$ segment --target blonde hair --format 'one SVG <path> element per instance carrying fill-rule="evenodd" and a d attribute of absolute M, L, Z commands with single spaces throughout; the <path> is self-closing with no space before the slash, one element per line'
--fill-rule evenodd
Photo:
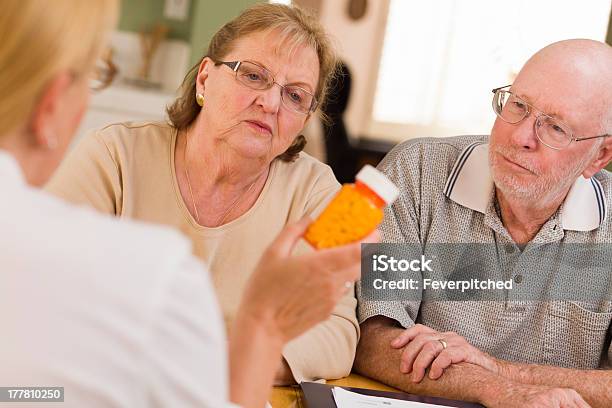
<path fill-rule="evenodd" d="M 226 55 L 230 53 L 236 41 L 250 34 L 266 31 L 277 31 L 290 52 L 298 46 L 303 45 L 309 46 L 317 53 L 319 65 L 319 77 L 315 92 L 319 108 L 325 101 L 329 84 L 337 69 L 337 59 L 331 41 L 321 25 L 314 16 L 297 7 L 278 4 L 261 3 L 248 8 L 237 17 L 224 25 L 220 30 L 215 33 L 210 42 L 207 53 L 202 58 L 208 57 L 215 61 L 222 61 Z M 201 109 L 195 100 L 196 92 L 195 83 L 201 59 L 187 74 L 180 89 L 180 95 L 176 100 L 167 110 L 170 122 L 175 129 L 182 130 L 189 128 L 196 118 Z M 288 161 L 293 161 L 306 144 L 305 138 L 300 134 L 292 144 L 279 158 Z"/>
<path fill-rule="evenodd" d="M 7 134 L 25 123 L 30 116 L 38 98 L 47 83 L 62 70 L 72 70 L 77 75 L 81 74 L 91 67 L 99 53 L 109 31 L 115 24 L 118 6 L 117 0 L 3 0 L 0 16 L 0 89 L 0 135 Z"/>

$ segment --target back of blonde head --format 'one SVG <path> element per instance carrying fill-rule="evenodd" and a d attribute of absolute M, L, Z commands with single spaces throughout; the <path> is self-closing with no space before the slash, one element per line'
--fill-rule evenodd
<path fill-rule="evenodd" d="M 52 78 L 63 70 L 70 70 L 76 75 L 83 74 L 95 61 L 110 29 L 115 23 L 118 5 L 116 0 L 3 0 L 0 16 L 0 90 L 0 137 L 12 131 L 26 123 L 40 94 Z"/>

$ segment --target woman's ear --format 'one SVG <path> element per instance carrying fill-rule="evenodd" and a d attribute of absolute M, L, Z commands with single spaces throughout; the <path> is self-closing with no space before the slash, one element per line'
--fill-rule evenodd
<path fill-rule="evenodd" d="M 214 62 L 208 57 L 204 57 L 201 62 L 198 71 L 196 79 L 196 93 L 204 93 L 205 83 L 208 77 L 211 67 L 214 66 Z"/>
<path fill-rule="evenodd" d="M 42 91 L 35 103 L 30 122 L 30 127 L 33 138 L 32 142 L 38 147 L 50 149 L 55 149 L 58 145 L 59 141 L 58 139 L 65 119 L 62 114 L 62 103 L 66 103 L 64 97 L 70 86 L 73 80 L 73 76 L 67 71 L 55 76 Z"/>

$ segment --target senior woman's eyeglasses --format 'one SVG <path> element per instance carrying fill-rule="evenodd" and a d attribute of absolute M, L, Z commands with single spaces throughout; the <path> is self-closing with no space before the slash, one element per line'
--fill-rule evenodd
<path fill-rule="evenodd" d="M 505 89 L 512 85 L 508 85 L 503 87 L 492 89 L 494 95 L 492 105 L 494 111 L 499 118 L 508 123 L 513 124 L 517 124 L 534 112 L 535 116 L 535 132 L 538 139 L 541 143 L 548 147 L 556 150 L 560 150 L 567 147 L 573 142 L 605 137 L 611 136 L 609 134 L 587 137 L 576 137 L 570 127 L 562 121 L 543 112 L 514 94 L 510 91 Z"/>
<path fill-rule="evenodd" d="M 281 88 L 281 100 L 284 106 L 292 111 L 302 114 L 308 114 L 315 111 L 318 103 L 314 95 L 299 86 L 293 85 L 282 85 L 275 81 L 271 73 L 265 68 L 255 63 L 247 61 L 234 61 L 230 62 L 216 61 L 214 65 L 225 65 L 232 69 L 235 73 L 237 81 L 251 89 L 258 90 L 265 90 L 269 89 L 275 84 Z"/>

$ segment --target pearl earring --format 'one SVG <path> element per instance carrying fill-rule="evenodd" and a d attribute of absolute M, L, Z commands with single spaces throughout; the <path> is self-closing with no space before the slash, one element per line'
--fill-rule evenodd
<path fill-rule="evenodd" d="M 197 93 L 196 96 L 196 101 L 199 106 L 202 107 L 204 103 L 204 97 L 202 93 Z"/>

